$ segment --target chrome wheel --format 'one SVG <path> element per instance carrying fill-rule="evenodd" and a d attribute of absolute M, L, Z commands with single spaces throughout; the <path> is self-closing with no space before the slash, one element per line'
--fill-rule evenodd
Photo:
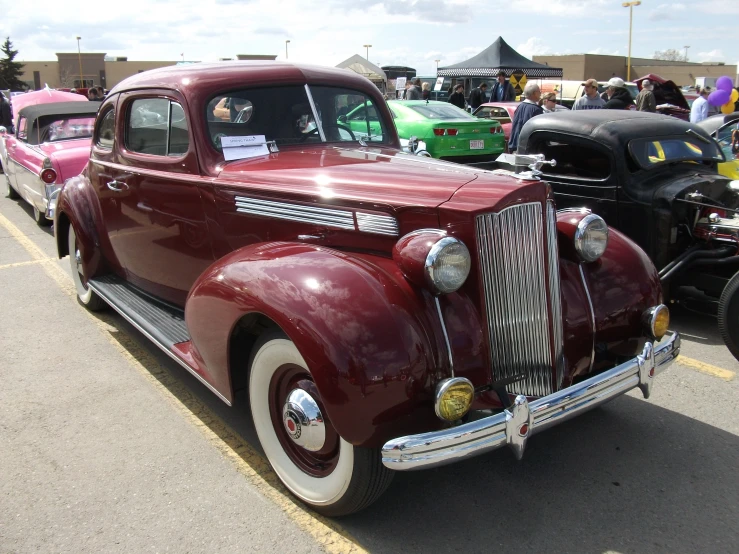
<path fill-rule="evenodd" d="M 82 259 L 82 254 L 78 244 L 74 230 L 70 225 L 68 236 L 68 245 L 71 273 L 77 294 L 78 302 L 91 311 L 99 311 L 107 306 L 103 300 L 87 285 L 87 280 L 84 274 Z"/>

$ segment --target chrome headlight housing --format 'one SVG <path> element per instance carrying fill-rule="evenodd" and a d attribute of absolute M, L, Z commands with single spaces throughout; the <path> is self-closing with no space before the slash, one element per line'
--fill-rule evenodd
<path fill-rule="evenodd" d="M 575 249 L 579 257 L 586 262 L 593 262 L 600 258 L 607 248 L 609 232 L 606 222 L 599 216 L 595 214 L 590 214 L 583 218 L 578 224 L 575 231 L 574 240 Z"/>
<path fill-rule="evenodd" d="M 426 258 L 424 266 L 427 284 L 438 294 L 447 294 L 458 290 L 465 282 L 469 274 L 471 266 L 471 256 L 465 244 L 453 237 L 444 237 L 436 242 L 431 248 Z"/>

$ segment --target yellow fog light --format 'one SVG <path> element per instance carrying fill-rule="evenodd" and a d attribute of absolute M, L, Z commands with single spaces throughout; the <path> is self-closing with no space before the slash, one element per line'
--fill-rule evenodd
<path fill-rule="evenodd" d="M 440 381 L 436 387 L 435 408 L 436 415 L 440 418 L 449 421 L 454 421 L 459 419 L 465 415 L 470 409 L 474 396 L 474 388 L 472 384 L 468 379 L 462 378 L 450 378 Z"/>
<path fill-rule="evenodd" d="M 651 308 L 644 314 L 644 321 L 648 335 L 654 340 L 661 340 L 668 330 L 670 320 L 669 311 L 666 306 L 662 304 Z"/>

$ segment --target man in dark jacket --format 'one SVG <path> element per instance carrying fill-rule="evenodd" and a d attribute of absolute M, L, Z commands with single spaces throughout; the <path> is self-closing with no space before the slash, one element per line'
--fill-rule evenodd
<path fill-rule="evenodd" d="M 9 101 L 5 98 L 4 94 L 0 93 L 0 125 L 6 128 L 7 133 L 12 133 L 12 114 L 11 107 Z"/>
<path fill-rule="evenodd" d="M 497 75 L 497 81 L 491 91 L 490 102 L 511 102 L 515 101 L 515 90 L 508 80 L 507 82 L 505 72 L 501 70 Z"/>
<path fill-rule="evenodd" d="M 509 150 L 514 153 L 517 149 L 518 139 L 523 126 L 527 121 L 533 117 L 543 113 L 543 108 L 538 105 L 541 95 L 540 87 L 534 83 L 527 83 L 523 91 L 523 95 L 524 99 L 515 111 L 512 123 L 509 144 Z"/>
<path fill-rule="evenodd" d="M 485 93 L 487 89 L 487 83 L 482 82 L 480 86 L 472 90 L 470 94 L 469 100 L 469 104 L 472 110 L 473 111 L 486 101 L 486 97 Z"/>
<path fill-rule="evenodd" d="M 419 78 L 416 78 L 411 81 L 411 84 L 406 91 L 405 100 L 421 100 L 421 90 L 420 88 L 421 82 Z"/>
<path fill-rule="evenodd" d="M 454 87 L 454 91 L 449 97 L 448 102 L 464 110 L 465 106 L 464 87 L 462 84 L 458 84 Z"/>

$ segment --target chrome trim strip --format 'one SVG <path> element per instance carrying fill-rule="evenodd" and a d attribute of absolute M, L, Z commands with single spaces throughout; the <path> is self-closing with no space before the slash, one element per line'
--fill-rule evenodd
<path fill-rule="evenodd" d="M 184 368 L 204 385 L 219 398 L 229 406 L 232 406 L 231 402 L 227 399 L 216 389 L 202 377 L 192 368 L 188 365 L 166 346 L 162 344 L 129 316 L 100 290 L 99 288 L 95 287 L 94 282 L 87 281 L 89 286 L 118 313 L 134 327 L 172 359 Z"/>
<path fill-rule="evenodd" d="M 364 232 L 394 236 L 398 236 L 399 230 L 397 220 L 392 216 L 388 215 L 372 214 L 356 212 L 357 226 L 360 231 Z"/>
<path fill-rule="evenodd" d="M 307 83 L 304 86 L 307 96 L 309 103 L 311 107 L 314 119 L 317 125 L 318 132 L 322 142 L 326 142 L 326 139 L 324 131 L 322 127 L 322 123 L 309 87 Z"/>
<path fill-rule="evenodd" d="M 669 332 L 660 343 L 653 344 L 647 341 L 641 354 L 622 364 L 582 382 L 529 403 L 523 395 L 518 396 L 512 408 L 495 415 L 443 430 L 402 437 L 388 441 L 382 448 L 382 463 L 388 468 L 399 471 L 423 469 L 444 465 L 491 451 L 506 445 L 512 448 L 517 458 L 522 456 L 528 438 L 533 434 L 563 422 L 639 386 L 645 398 L 649 397 L 655 376 L 665 370 L 678 357 L 680 350 L 680 336 L 675 332 Z"/>
<path fill-rule="evenodd" d="M 445 342 L 447 350 L 450 372 L 450 376 L 453 377 L 455 376 L 454 371 L 454 366 L 452 350 L 450 344 L 446 327 L 438 296 L 434 296 L 435 303 Z"/>
<path fill-rule="evenodd" d="M 539 201 L 510 206 L 499 212 L 482 214 L 476 217 L 477 243 L 487 319 L 487 331 L 490 348 L 490 363 L 494 381 L 524 376 L 507 387 L 509 392 L 531 396 L 543 396 L 554 391 L 552 348 L 547 290 L 547 265 L 552 262 L 544 258 L 546 246 L 543 207 Z"/>
<path fill-rule="evenodd" d="M 557 391 L 562 386 L 565 368 L 563 346 L 564 348 L 560 276 L 556 211 L 553 201 L 549 200 L 547 204 L 547 234 L 548 256 L 549 289 L 553 336 L 553 345 L 556 375 L 555 387 Z"/>
<path fill-rule="evenodd" d="M 583 264 L 579 264 L 579 270 L 584 290 L 585 290 L 589 308 L 590 314 L 592 333 L 592 342 L 590 363 L 589 370 L 592 370 L 594 362 L 596 334 L 596 324 L 593 304 L 591 296 L 584 272 Z"/>
<path fill-rule="evenodd" d="M 272 201 L 236 196 L 235 203 L 237 212 L 261 216 L 308 223 L 350 230 L 355 230 L 354 214 L 350 211 L 308 206 L 284 202 Z"/>

